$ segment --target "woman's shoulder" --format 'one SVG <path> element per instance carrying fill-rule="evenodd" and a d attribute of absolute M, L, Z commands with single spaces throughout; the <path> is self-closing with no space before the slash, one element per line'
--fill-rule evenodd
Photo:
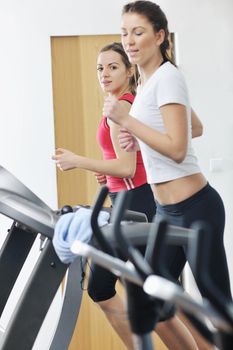
<path fill-rule="evenodd" d="M 131 93 L 126 93 L 124 94 L 118 98 L 119 102 L 120 100 L 125 101 L 126 101 L 132 104 L 135 98 L 135 96 Z"/>
<path fill-rule="evenodd" d="M 180 70 L 173 64 L 169 61 L 167 61 L 167 62 L 160 66 L 158 70 L 157 71 L 157 76 L 158 78 L 162 78 L 168 76 L 180 76 L 181 74 Z"/>
<path fill-rule="evenodd" d="M 180 84 L 184 85 L 185 81 L 184 77 L 181 71 L 174 65 L 170 62 L 169 61 L 167 62 L 161 66 L 159 68 L 153 75 L 150 80 L 150 84 L 147 85 L 153 86 L 157 88 L 159 86 L 174 84 Z"/>

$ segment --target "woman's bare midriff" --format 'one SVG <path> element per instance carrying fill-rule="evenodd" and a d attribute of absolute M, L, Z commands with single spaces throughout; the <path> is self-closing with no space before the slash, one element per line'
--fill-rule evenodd
<path fill-rule="evenodd" d="M 207 180 L 205 178 L 202 173 L 197 173 L 192 175 L 180 178 L 170 181 L 153 185 L 153 190 L 156 200 L 162 205 L 178 203 L 190 197 L 199 191 L 207 184 Z"/>

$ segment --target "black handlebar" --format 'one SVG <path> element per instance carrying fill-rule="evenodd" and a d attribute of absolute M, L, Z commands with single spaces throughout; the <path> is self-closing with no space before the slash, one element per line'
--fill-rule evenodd
<path fill-rule="evenodd" d="M 123 191 L 118 194 L 115 205 L 113 211 L 112 218 L 113 226 L 113 230 L 115 237 L 117 243 L 118 243 L 119 247 L 125 258 L 130 260 L 134 265 L 136 269 L 143 279 L 144 279 L 149 275 L 153 273 L 153 272 L 150 266 L 143 257 L 138 250 L 134 248 L 126 237 L 122 232 L 121 226 L 121 222 L 124 215 L 125 210 L 126 210 L 129 203 L 129 195 L 128 191 Z"/>
<path fill-rule="evenodd" d="M 173 280 L 165 268 L 163 258 L 163 250 L 166 244 L 170 243 L 168 238 L 170 234 L 171 228 L 164 220 L 152 225 L 150 229 L 145 256 L 144 258 L 139 251 L 133 247 L 128 239 L 122 232 L 124 214 L 129 203 L 128 192 L 124 190 L 117 195 L 115 206 L 112 211 L 111 220 L 115 239 L 124 257 L 132 262 L 143 281 L 150 275 L 154 273 L 169 279 Z M 233 306 L 232 301 L 222 294 L 221 290 L 215 284 L 208 269 L 211 249 L 211 238 L 213 237 L 209 228 L 202 222 L 197 222 L 189 229 L 185 230 L 188 247 L 189 258 L 192 265 L 195 278 L 207 298 L 216 309 L 229 324 L 233 327 Z M 101 190 L 93 207 L 93 212 L 91 218 L 91 223 L 92 229 L 98 243 L 105 252 L 113 256 L 117 255 L 103 234 L 98 225 L 97 218 L 109 190 L 105 185 Z M 141 332 L 142 327 L 136 327 L 138 320 L 133 310 L 138 303 L 140 293 L 138 285 L 134 287 L 131 283 L 126 283 L 127 290 L 131 300 L 129 298 L 129 314 L 131 321 L 132 328 L 137 333 L 138 328 Z M 186 314 L 199 330 L 210 342 L 214 342 L 208 329 L 195 315 Z M 149 305 L 148 310 L 153 310 L 153 303 L 150 299 L 143 301 L 144 296 L 141 295 L 142 306 L 144 310 L 147 303 Z M 156 319 L 155 318 L 154 310 L 151 314 L 151 321 L 145 330 L 153 330 L 153 325 Z M 136 318 L 137 322 L 132 321 Z"/>
<path fill-rule="evenodd" d="M 160 220 L 159 222 L 151 226 L 149 233 L 148 238 L 145 254 L 145 260 L 149 263 L 153 270 L 154 274 L 164 277 L 175 282 L 176 282 L 166 268 L 163 257 L 163 253 L 165 246 L 169 243 L 167 242 L 168 228 L 168 223 L 164 220 Z"/>
<path fill-rule="evenodd" d="M 110 254 L 108 255 L 116 256 L 116 253 L 107 240 L 104 236 L 98 224 L 98 216 L 102 208 L 104 202 L 107 196 L 109 191 L 107 186 L 103 186 L 100 191 L 94 203 L 92 208 L 91 223 L 92 230 L 95 237 L 102 250 L 106 253 Z"/>

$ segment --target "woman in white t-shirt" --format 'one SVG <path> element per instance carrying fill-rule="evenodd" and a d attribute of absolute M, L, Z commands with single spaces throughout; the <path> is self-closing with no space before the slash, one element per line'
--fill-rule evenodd
<path fill-rule="evenodd" d="M 139 143 L 147 175 L 148 183 L 153 184 L 155 196 L 157 200 L 157 211 L 156 218 L 167 218 L 170 224 L 185 227 L 189 227 L 195 220 L 204 220 L 211 226 L 215 241 L 212 247 L 211 256 L 211 277 L 226 297 L 231 298 L 229 277 L 223 239 L 225 220 L 225 212 L 223 203 L 218 193 L 209 184 L 201 172 L 195 155 L 192 148 L 191 135 L 191 111 L 188 93 L 185 81 L 182 74 L 167 56 L 167 49 L 169 48 L 167 18 L 158 5 L 149 1 L 135 1 L 124 5 L 122 16 L 122 43 L 131 63 L 137 64 L 140 75 L 140 83 L 137 94 L 129 114 L 124 109 L 115 98 L 107 97 L 104 106 L 104 114 L 135 136 L 137 141 L 125 131 L 119 138 L 122 147 L 129 151 L 136 148 Z M 184 248 L 167 246 L 165 260 L 167 267 L 174 278 L 178 279 L 187 259 Z M 199 289 L 204 297 L 205 292 Z"/>

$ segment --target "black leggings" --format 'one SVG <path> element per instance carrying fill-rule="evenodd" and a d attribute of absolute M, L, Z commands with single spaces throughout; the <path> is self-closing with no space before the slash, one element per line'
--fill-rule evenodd
<path fill-rule="evenodd" d="M 90 273 L 88 284 L 88 293 L 92 300 L 96 302 L 107 300 L 113 297 L 116 293 L 115 287 L 118 277 L 113 274 L 109 271 L 97 265 L 92 263 Z M 130 203 L 127 209 L 144 213 L 146 214 L 149 222 L 151 222 L 156 212 L 156 206 L 154 198 L 153 193 L 149 184 L 145 184 L 141 186 L 129 191 L 130 195 Z M 110 193 L 110 197 L 113 205 L 117 195 L 117 193 Z"/>
<path fill-rule="evenodd" d="M 172 205 L 161 205 L 157 203 L 156 221 L 162 218 L 168 220 L 169 224 L 188 228 L 194 222 L 198 220 L 202 220 L 208 223 L 212 229 L 212 233 L 215 238 L 212 247 L 211 246 L 210 269 L 211 277 L 215 283 L 225 295 L 227 297 L 231 298 L 230 281 L 223 239 L 225 220 L 225 212 L 222 200 L 217 191 L 208 184 L 204 188 L 189 198 L 179 203 Z M 172 246 L 167 245 L 164 254 L 163 258 L 167 268 L 171 275 L 176 279 L 178 279 L 188 258 L 185 248 L 186 247 Z M 204 292 L 200 287 L 201 296 L 205 296 Z M 192 266 L 190 262 L 190 266 L 192 270 Z"/>

